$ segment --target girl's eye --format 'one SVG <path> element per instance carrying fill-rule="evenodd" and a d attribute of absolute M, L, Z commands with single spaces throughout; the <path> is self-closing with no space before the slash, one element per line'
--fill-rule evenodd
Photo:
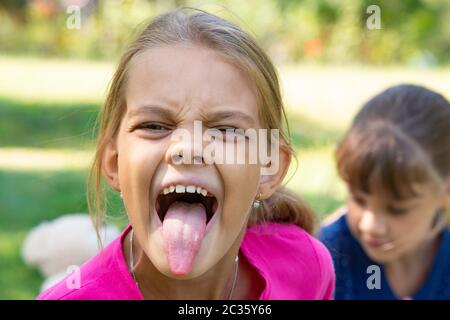
<path fill-rule="evenodd" d="M 140 125 L 139 126 L 138 124 L 137 129 L 146 129 L 150 131 L 154 131 L 159 132 L 169 130 L 171 129 L 167 126 L 162 124 L 156 123 L 145 123 Z"/>
<path fill-rule="evenodd" d="M 358 196 L 352 195 L 351 196 L 352 201 L 353 201 L 360 206 L 365 207 L 366 205 L 366 203 L 364 199 Z"/>
<path fill-rule="evenodd" d="M 231 137 L 238 137 L 247 138 L 245 134 L 245 130 L 240 128 L 229 126 L 231 127 L 220 127 L 214 128 L 222 132 L 222 134 L 226 137 L 227 135 Z"/>
<path fill-rule="evenodd" d="M 403 215 L 409 212 L 409 209 L 407 208 L 398 208 L 389 206 L 388 209 L 389 212 L 395 215 Z"/>
<path fill-rule="evenodd" d="M 225 134 L 228 132 L 230 133 L 230 134 L 235 132 L 238 128 L 234 127 L 216 127 L 218 128 L 214 128 L 220 131 Z"/>
<path fill-rule="evenodd" d="M 249 140 L 248 136 L 245 134 L 245 130 L 240 128 L 232 127 L 228 127 L 226 128 L 219 128 L 223 135 L 223 139 L 224 139 L 228 142 L 234 143 L 241 142 L 248 140 Z"/>

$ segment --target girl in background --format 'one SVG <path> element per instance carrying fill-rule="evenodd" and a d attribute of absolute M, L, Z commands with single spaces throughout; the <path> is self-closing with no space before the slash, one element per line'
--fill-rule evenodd
<path fill-rule="evenodd" d="M 409 85 L 400 85 L 388 89 L 367 102 L 355 118 L 351 127 L 337 148 L 336 155 L 338 172 L 347 185 L 349 194 L 347 205 L 334 221 L 326 223 L 319 232 L 319 237 L 327 246 L 333 257 L 336 274 L 335 299 L 450 299 L 450 232 L 448 228 L 448 213 L 450 202 L 450 104 L 442 95 L 419 86 Z"/>

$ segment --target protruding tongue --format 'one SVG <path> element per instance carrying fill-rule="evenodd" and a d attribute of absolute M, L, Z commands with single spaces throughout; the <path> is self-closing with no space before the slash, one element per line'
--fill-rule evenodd
<path fill-rule="evenodd" d="M 205 208 L 202 204 L 198 203 L 181 202 L 177 201 L 170 205 L 164 218 L 163 225 L 164 249 L 169 262 L 169 266 L 172 273 L 180 275 L 189 274 L 194 260 L 200 248 L 205 234 L 207 217 Z"/>

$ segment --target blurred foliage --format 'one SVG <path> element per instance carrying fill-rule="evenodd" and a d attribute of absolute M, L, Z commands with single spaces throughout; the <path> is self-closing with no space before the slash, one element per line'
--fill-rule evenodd
<path fill-rule="evenodd" d="M 91 59 L 116 58 L 135 33 L 137 26 L 162 13 L 181 5 L 197 7 L 230 19 L 254 34 L 269 53 L 278 62 L 293 62 L 304 61 L 322 63 L 368 63 L 372 64 L 403 63 L 428 65 L 450 63 L 450 1 L 446 0 L 261 0 L 201 0 L 117 0 L 113 1 L 97 0 L 0 0 L 0 53 L 91 58 Z M 381 12 L 381 29 L 370 30 L 365 24 L 371 13 L 367 13 L 367 7 L 373 4 L 379 5 Z M 68 8 L 72 5 L 79 5 L 81 15 L 80 29 L 68 28 L 68 20 L 73 13 Z"/>

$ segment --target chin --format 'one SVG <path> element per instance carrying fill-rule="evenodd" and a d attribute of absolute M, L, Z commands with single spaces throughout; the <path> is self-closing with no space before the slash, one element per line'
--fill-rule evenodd
<path fill-rule="evenodd" d="M 384 264 L 389 263 L 398 259 L 398 255 L 395 249 L 388 252 L 383 251 L 379 250 L 375 250 L 367 248 L 364 248 L 364 250 L 370 259 L 379 264 Z"/>

